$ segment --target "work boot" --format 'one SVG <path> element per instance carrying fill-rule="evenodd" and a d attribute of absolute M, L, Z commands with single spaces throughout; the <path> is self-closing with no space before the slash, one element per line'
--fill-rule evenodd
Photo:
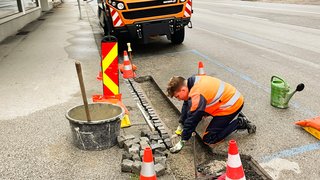
<path fill-rule="evenodd" d="M 238 117 L 238 125 L 237 129 L 239 130 L 243 130 L 247 129 L 248 133 L 251 134 L 255 133 L 256 131 L 256 126 L 248 120 L 246 116 L 244 116 L 241 112 Z"/>

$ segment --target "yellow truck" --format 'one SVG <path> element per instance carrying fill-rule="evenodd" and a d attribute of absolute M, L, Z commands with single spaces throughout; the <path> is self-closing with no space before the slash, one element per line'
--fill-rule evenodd
<path fill-rule="evenodd" d="M 191 21 L 190 20 L 192 12 L 192 0 L 98 0 L 98 15 L 100 24 L 104 30 L 105 35 L 112 35 L 119 38 L 140 40 L 144 43 L 148 43 L 149 36 L 162 36 L 166 35 L 168 39 L 174 44 L 180 44 L 184 41 L 185 33 L 185 26 L 192 27 Z"/>

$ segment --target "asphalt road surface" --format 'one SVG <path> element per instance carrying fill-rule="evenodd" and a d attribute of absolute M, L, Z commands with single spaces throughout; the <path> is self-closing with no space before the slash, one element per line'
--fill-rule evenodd
<path fill-rule="evenodd" d="M 249 136 L 244 133 L 236 133 L 232 137 L 238 141 L 242 153 L 252 155 L 266 170 L 274 179 L 316 179 L 320 177 L 319 168 L 314 164 L 319 164 L 320 144 L 318 140 L 299 128 L 294 126 L 294 122 L 299 120 L 313 117 L 319 115 L 320 107 L 319 101 L 320 97 L 320 86 L 319 82 L 320 76 L 320 6 L 276 4 L 236 1 L 220 1 L 198 0 L 193 2 L 194 13 L 192 17 L 193 28 L 187 30 L 185 42 L 180 46 L 169 45 L 166 39 L 156 40 L 147 46 L 138 45 L 134 47 L 135 51 L 134 63 L 138 65 L 141 75 L 153 75 L 154 78 L 164 90 L 168 79 L 174 75 L 189 76 L 196 73 L 198 60 L 204 61 L 206 73 L 222 79 L 236 86 L 245 97 L 245 105 L 244 112 L 258 127 L 257 135 Z M 270 80 L 273 75 L 277 75 L 285 79 L 293 87 L 302 82 L 306 85 L 305 90 L 295 95 L 290 102 L 290 108 L 283 110 L 270 106 Z M 227 143 L 223 143 L 218 149 L 225 150 Z M 174 101 L 179 108 L 182 103 Z"/>
<path fill-rule="evenodd" d="M 253 156 L 274 179 L 318 179 L 320 175 L 318 164 L 320 164 L 320 142 L 300 128 L 293 125 L 295 121 L 319 115 L 320 107 L 319 61 L 320 49 L 320 6 L 273 4 L 253 2 L 196 0 L 193 3 L 192 29 L 187 29 L 185 41 L 182 45 L 172 45 L 164 38 L 154 38 L 149 45 L 133 44 L 133 61 L 139 68 L 138 75 L 151 75 L 164 91 L 170 76 L 179 75 L 187 77 L 197 72 L 197 61 L 203 61 L 206 73 L 219 78 L 236 86 L 245 98 L 244 112 L 257 126 L 257 134 L 248 136 L 245 132 L 234 133 L 231 137 L 237 140 L 240 152 Z M 106 176 L 120 179 L 125 176 L 118 173 L 119 167 L 110 168 L 106 162 L 119 162 L 120 156 L 112 155 L 118 153 L 117 149 L 89 154 L 78 151 L 70 145 L 69 129 L 64 113 L 71 107 L 82 102 L 74 67 L 74 60 L 81 60 L 88 94 L 101 92 L 100 84 L 94 79 L 99 69 L 99 52 L 93 38 L 95 38 L 98 43 L 103 33 L 99 30 L 96 16 L 89 16 L 91 24 L 86 19 L 82 21 L 78 20 L 78 12 L 76 1 L 68 0 L 66 4 L 56 9 L 54 13 L 47 14 L 44 21 L 37 21 L 23 29 L 30 32 L 27 36 L 16 36 L 3 42 L 0 49 L 0 102 L 1 143 L 1 155 L 0 176 L 24 179 L 58 178 L 67 179 L 71 177 L 92 179 L 98 176 L 91 172 L 99 172 L 102 178 Z M 300 81 L 306 85 L 305 90 L 295 95 L 290 102 L 290 108 L 283 110 L 270 106 L 270 78 L 274 75 L 279 75 L 291 84 L 293 90 Z M 96 1 L 81 1 L 92 6 L 91 13 L 96 13 Z M 218 146 L 217 149 L 226 151 L 227 141 Z M 83 16 L 87 18 L 90 13 L 83 8 Z M 173 101 L 179 108 L 182 102 Z M 93 164 L 100 168 L 91 169 Z M 86 170 L 78 173 L 78 169 Z"/>

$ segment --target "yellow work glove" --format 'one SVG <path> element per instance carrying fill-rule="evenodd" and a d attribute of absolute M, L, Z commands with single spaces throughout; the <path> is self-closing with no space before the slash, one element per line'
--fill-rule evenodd
<path fill-rule="evenodd" d="M 175 132 L 175 134 L 180 135 L 182 134 L 183 129 L 182 124 L 179 124 Z"/>

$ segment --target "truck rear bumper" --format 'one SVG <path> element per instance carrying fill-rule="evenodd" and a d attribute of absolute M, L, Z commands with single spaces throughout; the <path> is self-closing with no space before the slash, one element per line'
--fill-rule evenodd
<path fill-rule="evenodd" d="M 168 39 L 170 39 L 175 30 L 179 30 L 179 29 L 183 28 L 190 22 L 190 18 L 186 18 L 182 19 L 173 18 L 171 19 L 164 19 L 152 21 L 148 21 L 138 22 L 134 24 L 130 25 L 126 25 L 125 27 L 117 28 L 114 29 L 116 34 L 122 36 L 126 37 L 129 36 L 129 38 L 139 39 L 143 40 L 144 43 L 147 43 L 150 36 L 161 35 L 167 35 Z"/>

